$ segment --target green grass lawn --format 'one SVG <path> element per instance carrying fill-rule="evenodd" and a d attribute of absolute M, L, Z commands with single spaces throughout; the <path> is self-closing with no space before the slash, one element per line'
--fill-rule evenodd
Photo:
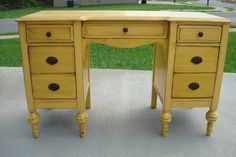
<path fill-rule="evenodd" d="M 236 32 L 231 32 L 229 36 L 229 40 L 228 45 L 226 59 L 225 63 L 225 67 L 224 71 L 227 72 L 236 72 Z"/>
<path fill-rule="evenodd" d="M 87 6 L 83 6 L 71 8 L 63 7 L 53 7 L 47 8 L 35 7 L 29 8 L 17 9 L 5 11 L 0 11 L 0 19 L 7 18 L 15 18 L 32 13 L 43 10 L 152 10 L 154 11 L 163 10 L 206 10 L 214 9 L 213 7 L 203 6 L 182 5 L 178 5 L 160 4 L 142 4 L 144 5 L 136 4 L 111 4 L 109 5 L 105 5 Z"/>
<path fill-rule="evenodd" d="M 19 39 L 7 39 L 5 40 L 0 40 L 0 66 L 11 66 L 9 67 L 21 66 L 21 55 L 20 50 Z"/>
<path fill-rule="evenodd" d="M 148 70 L 152 69 L 152 64 L 153 54 L 152 56 L 153 49 L 152 45 L 146 45 L 141 47 L 135 48 L 126 49 L 124 48 L 120 49 L 102 45 L 98 44 L 93 44 L 90 46 L 90 50 L 91 68 L 99 68 L 122 69 L 129 69 Z M 19 39 L 8 39 L 6 40 L 0 40 L 0 66 L 11 66 L 9 67 L 21 66 L 21 59 L 19 43 Z M 229 40 L 226 59 L 225 68 L 225 72 L 236 72 L 236 32 L 231 32 L 229 36 Z"/>
<path fill-rule="evenodd" d="M 98 44 L 92 44 L 90 47 L 90 63 L 92 68 L 98 68 L 119 69 L 131 69 L 148 70 L 152 68 L 153 56 L 153 46 L 151 45 L 147 45 L 135 48 L 115 48 L 104 45 Z"/>

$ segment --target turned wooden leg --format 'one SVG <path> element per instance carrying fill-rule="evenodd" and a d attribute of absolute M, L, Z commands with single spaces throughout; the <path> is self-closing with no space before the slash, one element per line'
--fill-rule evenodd
<path fill-rule="evenodd" d="M 207 112 L 206 115 L 207 124 L 206 135 L 209 136 L 212 134 L 213 128 L 213 124 L 217 119 L 218 115 L 217 111 L 211 111 L 211 110 Z"/>
<path fill-rule="evenodd" d="M 151 108 L 154 109 L 157 107 L 157 93 L 154 87 L 154 85 L 152 85 L 152 89 L 151 102 Z"/>
<path fill-rule="evenodd" d="M 38 129 L 39 121 L 39 115 L 36 111 L 34 112 L 30 112 L 28 116 L 28 122 L 31 124 L 32 128 L 32 135 L 34 138 L 38 138 L 39 136 L 39 127 Z"/>
<path fill-rule="evenodd" d="M 89 87 L 86 101 L 86 109 L 90 109 L 91 107 L 91 100 L 90 87 Z"/>
<path fill-rule="evenodd" d="M 88 117 L 88 116 L 85 112 L 83 113 L 78 113 L 76 116 L 76 120 L 79 126 L 80 132 L 80 137 L 84 137 L 86 129 L 86 125 Z"/>
<path fill-rule="evenodd" d="M 161 115 L 160 119 L 161 123 L 161 135 L 164 137 L 168 136 L 167 135 L 168 130 L 168 126 L 171 120 L 171 114 L 168 112 L 162 112 Z"/>

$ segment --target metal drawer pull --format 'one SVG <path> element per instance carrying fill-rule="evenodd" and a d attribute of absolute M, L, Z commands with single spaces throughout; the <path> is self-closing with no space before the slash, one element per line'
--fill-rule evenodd
<path fill-rule="evenodd" d="M 56 91 L 60 89 L 60 86 L 56 83 L 52 83 L 48 85 L 48 89 L 52 91 Z"/>
<path fill-rule="evenodd" d="M 198 90 L 196 89 L 200 88 L 200 86 L 197 82 L 193 82 L 191 83 L 190 83 L 188 87 L 192 90 Z"/>
<path fill-rule="evenodd" d="M 124 33 L 127 33 L 128 32 L 128 28 L 126 27 L 124 27 L 123 30 Z"/>
<path fill-rule="evenodd" d="M 56 57 L 50 56 L 51 57 L 47 57 L 46 62 L 51 65 L 53 65 L 57 63 L 58 63 L 58 59 Z"/>
<path fill-rule="evenodd" d="M 46 35 L 47 37 L 51 37 L 52 33 L 51 35 L 51 32 L 47 32 Z"/>
<path fill-rule="evenodd" d="M 199 37 L 203 37 L 204 33 L 203 32 L 199 32 L 198 35 Z"/>
<path fill-rule="evenodd" d="M 199 64 L 203 61 L 201 57 L 200 56 L 196 56 L 192 58 L 191 61 L 191 62 L 195 64 Z"/>

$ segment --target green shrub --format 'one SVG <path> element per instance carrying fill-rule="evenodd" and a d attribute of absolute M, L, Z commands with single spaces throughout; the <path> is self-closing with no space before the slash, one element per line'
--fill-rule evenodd
<path fill-rule="evenodd" d="M 51 6 L 53 2 L 53 0 L 1 0 L 0 3 L 0 5 L 4 5 L 7 9 L 24 8 L 28 7 L 43 6 Z"/>

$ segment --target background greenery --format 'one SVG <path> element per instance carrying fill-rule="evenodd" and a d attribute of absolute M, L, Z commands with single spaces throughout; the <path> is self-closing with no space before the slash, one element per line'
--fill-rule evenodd
<path fill-rule="evenodd" d="M 227 72 L 236 72 L 236 32 L 231 32 L 229 36 L 229 40 L 228 45 L 226 59 L 225 63 L 225 67 L 224 71 Z"/>
<path fill-rule="evenodd" d="M 7 18 L 15 18 L 32 13 L 43 10 L 144 10 L 148 11 L 171 10 L 197 10 L 195 11 L 202 10 L 209 10 L 214 9 L 213 7 L 203 6 L 197 6 L 182 4 L 184 5 L 180 5 L 160 4 L 147 4 L 149 5 L 143 4 L 144 5 L 136 4 L 111 4 L 107 5 L 103 5 L 85 6 L 81 6 L 72 8 L 64 7 L 33 7 L 17 9 L 8 10 L 4 11 L 0 11 L 0 19 Z"/>
<path fill-rule="evenodd" d="M 152 69 L 153 53 L 153 49 L 152 45 L 147 45 L 135 48 L 115 48 L 99 44 L 91 44 L 90 47 L 90 52 L 91 68 L 98 68 L 121 69 L 131 69 L 144 70 L 148 70 Z M 8 39 L 4 40 L 0 40 L 0 66 L 8 66 L 12 67 L 17 66 L 21 66 L 21 57 L 20 52 L 19 39 Z M 225 72 L 236 72 L 236 52 L 235 54 L 236 46 L 236 32 L 231 32 L 229 36 L 229 40 L 228 44 L 226 60 L 225 67 Z"/>
<path fill-rule="evenodd" d="M 3 5 L 5 8 L 6 9 L 23 8 L 29 7 L 42 6 L 52 6 L 53 2 L 53 0 L 0 0 L 0 5 Z"/>

